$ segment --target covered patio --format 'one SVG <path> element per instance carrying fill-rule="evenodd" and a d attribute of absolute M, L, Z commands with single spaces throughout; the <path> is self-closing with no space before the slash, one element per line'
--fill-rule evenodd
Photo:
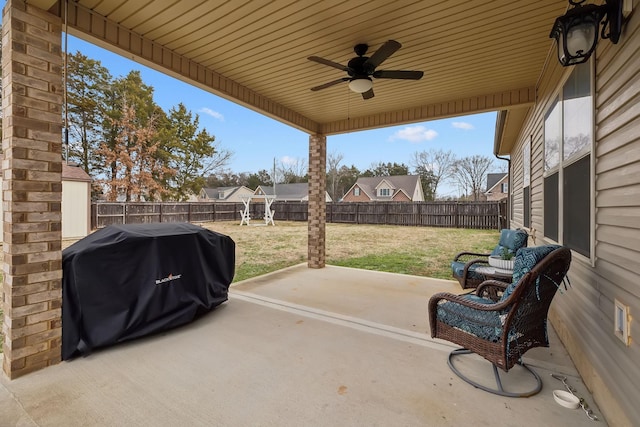
<path fill-rule="evenodd" d="M 282 350 L 277 341 L 249 335 L 270 319 L 272 332 L 285 330 L 278 326 L 297 318 L 287 335 L 275 336 L 324 369 L 316 372 L 301 368 L 295 375 L 304 378 L 314 372 L 327 379 L 340 356 L 340 343 L 349 348 L 355 372 L 367 366 L 379 374 L 399 357 L 417 357 L 387 377 L 366 377 L 375 383 L 409 378 L 391 391 L 420 384 L 412 399 L 425 395 L 425 385 L 436 383 L 427 402 L 452 407 L 460 397 L 478 396 L 473 419 L 495 424 L 498 398 L 465 392 L 446 394 L 449 374 L 440 348 L 423 335 L 389 332 L 390 336 L 362 331 L 362 321 L 341 325 L 304 314 L 322 310 L 422 334 L 425 328 L 412 329 L 425 310 L 410 314 L 405 307 L 425 303 L 427 294 L 393 309 L 405 320 L 397 326 L 387 308 L 364 315 L 360 296 L 349 300 L 331 293 L 317 301 L 296 300 L 315 295 L 307 286 L 281 293 L 267 284 L 251 288 L 260 298 L 247 296 L 242 286 L 235 287 L 230 304 L 205 320 L 184 330 L 199 331 L 247 322 L 233 339 L 248 345 L 217 359 L 175 343 L 184 335 L 172 334 L 129 345 L 68 364 L 60 364 L 61 318 L 61 188 L 63 116 L 63 33 L 69 33 L 308 133 L 309 161 L 308 272 L 329 289 L 331 268 L 325 268 L 325 202 L 326 140 L 330 135 L 498 110 L 494 154 L 509 156 L 510 226 L 527 228 L 537 244 L 556 243 L 572 248 L 572 297 L 554 300 L 550 320 L 606 418 L 614 425 L 636 425 L 640 417 L 636 396 L 640 394 L 640 344 L 630 336 L 640 306 L 640 154 L 640 85 L 640 35 L 639 0 L 605 1 L 624 6 L 626 20 L 617 44 L 601 39 L 590 60 L 581 67 L 561 67 L 549 33 L 556 18 L 568 10 L 567 0 L 423 1 L 191 1 L 7 0 L 3 12 L 3 253 L 4 333 L 3 384 L 33 420 L 46 418 L 36 412 L 45 407 L 63 411 L 76 389 L 110 393 L 114 400 L 130 389 L 178 400 L 184 394 L 171 391 L 173 372 L 198 383 L 200 369 L 182 371 L 192 353 L 204 371 L 219 363 L 226 375 L 233 361 L 264 352 Z M 398 80 L 372 77 L 374 98 L 350 91 L 345 64 L 356 55 L 354 46 L 367 43 L 370 54 L 393 39 L 403 46 L 385 59 L 379 69 L 424 71 L 421 80 Z M 286 402 L 273 417 L 283 416 L 305 393 L 317 403 L 320 385 L 342 392 L 322 404 L 352 398 L 350 385 L 313 380 L 303 384 L 283 382 L 278 402 Z M 150 360 L 176 359 L 176 368 L 166 374 L 166 388 L 142 389 L 139 385 L 156 377 L 163 363 L 142 377 L 147 362 L 136 366 L 137 350 L 166 339 Z M 530 400 L 504 402 L 504 410 L 518 414 L 516 425 L 526 421 L 542 424 L 527 409 L 541 416 L 569 416 L 540 395 Z M 350 414 L 368 413 L 370 424 L 386 424 L 373 416 L 396 404 L 391 395 L 369 385 L 366 399 L 351 402 Z M 261 365 L 264 378 L 257 391 L 266 398 L 294 360 L 275 370 L 281 360 L 275 354 Z M 581 151 L 561 157 L 559 150 L 572 139 L 571 129 L 585 129 Z M 416 414 L 428 404 L 405 398 L 392 414 Z M 78 377 L 84 380 L 58 395 L 55 386 Z M 352 340 L 338 342 L 333 328 L 356 335 Z M 166 401 L 146 407 L 149 414 L 157 417 Z M 235 400 L 237 417 L 250 417 L 241 401 Z M 384 357 L 368 350 L 371 339 L 377 340 Z M 215 383 L 217 369 L 211 369 L 202 387 Z M 288 310 L 273 310 L 264 298 L 272 298 Z M 462 416 L 470 402 L 463 401 L 452 416 Z M 251 374 L 236 385 L 251 391 Z M 577 110 L 571 103 L 575 96 L 584 101 L 584 110 Z M 266 410 L 255 412 L 277 426 L 278 418 L 268 418 Z M 315 418 L 327 415 L 319 410 L 299 416 Z M 86 408 L 98 411 L 102 394 Z M 289 312 L 291 302 L 310 309 Z M 383 306 L 397 287 L 379 297 Z M 524 407 L 535 400 L 546 410 Z M 125 364 L 120 358 L 123 351 L 133 352 Z M 328 339 L 309 339 L 316 331 Z M 122 381 L 109 380 L 117 370 Z M 307 334 L 298 335 L 296 330 L 310 327 Z M 426 381 L 432 375 L 444 375 L 436 381 Z M 334 81 L 320 91 L 310 89 Z M 345 307 L 335 306 L 342 300 L 351 302 Z M 331 347 L 334 358 L 321 349 Z M 348 283 L 341 275 L 331 280 Z M 570 90 L 579 83 L 578 95 Z M 543 420 L 558 425 L 554 417 Z"/>
<path fill-rule="evenodd" d="M 4 425 L 43 426 L 131 425 L 142 426 L 180 425 L 289 426 L 312 425 L 373 426 L 546 425 L 583 426 L 590 422 L 583 411 L 564 408 L 555 403 L 551 392 L 563 386 L 549 374 L 564 374 L 602 421 L 602 416 L 582 382 L 567 353 L 551 329 L 551 348 L 530 350 L 525 359 L 542 376 L 544 387 L 538 395 L 522 400 L 491 395 L 466 384 L 449 370 L 446 363 L 451 344 L 429 339 L 426 311 L 428 297 L 436 291 L 459 292 L 458 282 L 329 266 L 319 271 L 300 265 L 232 285 L 229 301 L 196 322 L 160 335 L 126 343 L 10 381 L 5 378 L 0 384 L 0 411 Z M 491 386 L 492 372 L 489 363 L 478 358 L 463 365 Z M 515 367 L 505 378 L 505 385 L 527 386 L 527 379 Z"/>

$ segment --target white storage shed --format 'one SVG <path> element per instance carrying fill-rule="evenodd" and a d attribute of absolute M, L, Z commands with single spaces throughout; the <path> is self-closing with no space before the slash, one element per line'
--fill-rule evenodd
<path fill-rule="evenodd" d="M 87 236 L 90 232 L 91 222 L 90 216 L 91 210 L 91 177 L 80 167 L 63 164 L 62 177 L 62 239 L 79 238 Z"/>
<path fill-rule="evenodd" d="M 69 165 L 63 163 L 62 176 L 62 202 L 61 206 L 62 214 L 62 239 L 78 239 L 89 235 L 91 224 L 90 220 L 91 204 L 91 177 L 80 167 Z M 3 213 L 3 205 L 0 203 L 0 217 L 4 218 Z M 2 177 L 0 177 L 0 189 L 2 182 Z"/>

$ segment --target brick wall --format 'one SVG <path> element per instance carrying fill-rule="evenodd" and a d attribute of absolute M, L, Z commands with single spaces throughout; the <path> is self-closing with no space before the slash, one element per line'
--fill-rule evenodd
<path fill-rule="evenodd" d="M 325 195 L 326 189 L 326 136 L 322 135 L 311 135 L 309 141 L 309 193 L 308 216 L 308 268 L 323 268 L 325 265 L 325 243 L 326 209 Z"/>
<path fill-rule="evenodd" d="M 404 202 L 411 201 L 411 199 L 402 191 L 397 192 L 392 199 L 393 201 L 398 202 Z"/>
<path fill-rule="evenodd" d="M 371 201 L 371 199 L 365 192 L 360 189 L 360 195 L 356 196 L 355 193 L 355 188 L 360 188 L 357 186 L 353 188 L 343 197 L 343 202 L 367 202 Z"/>
<path fill-rule="evenodd" d="M 2 31 L 3 111 L 2 161 L 4 222 L 3 233 L 3 256 L 4 328 L 5 336 L 3 370 L 8 377 L 12 378 L 59 362 L 61 341 L 61 180 L 62 78 L 61 25 L 59 19 L 20 0 L 8 0 L 3 11 Z"/>

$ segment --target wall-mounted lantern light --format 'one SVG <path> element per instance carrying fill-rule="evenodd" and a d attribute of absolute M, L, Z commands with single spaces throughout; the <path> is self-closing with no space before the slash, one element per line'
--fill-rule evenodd
<path fill-rule="evenodd" d="M 587 61 L 595 49 L 598 39 L 598 33 L 602 39 L 610 39 L 612 43 L 617 44 L 621 34 L 623 21 L 623 6 L 624 0 L 606 0 L 603 5 L 588 4 L 582 5 L 586 0 L 569 0 L 569 4 L 573 6 L 565 15 L 557 18 L 551 31 L 550 38 L 555 38 L 558 46 L 558 60 L 564 66 L 579 64 Z"/>

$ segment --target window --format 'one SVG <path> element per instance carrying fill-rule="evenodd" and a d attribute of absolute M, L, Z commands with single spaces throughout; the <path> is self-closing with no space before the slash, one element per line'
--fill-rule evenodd
<path fill-rule="evenodd" d="M 530 211 L 531 213 L 530 202 L 530 194 L 531 168 L 530 164 L 531 160 L 531 140 L 529 143 L 525 143 L 523 150 L 523 227 L 531 227 L 531 218 Z"/>
<path fill-rule="evenodd" d="M 386 188 L 382 188 L 380 189 L 379 190 L 379 196 L 381 197 L 390 196 L 390 189 Z"/>
<path fill-rule="evenodd" d="M 355 187 L 354 190 L 354 196 L 360 196 L 360 189 L 359 187 Z"/>
<path fill-rule="evenodd" d="M 591 190 L 591 153 L 593 145 L 593 129 L 592 64 L 588 62 L 574 67 L 568 79 L 563 86 L 559 95 L 545 115 L 544 132 L 544 215 L 544 235 L 588 257 L 591 252 L 591 209 L 592 205 Z"/>
<path fill-rule="evenodd" d="M 502 183 L 501 186 L 501 192 L 504 193 L 508 193 L 508 183 Z"/>

